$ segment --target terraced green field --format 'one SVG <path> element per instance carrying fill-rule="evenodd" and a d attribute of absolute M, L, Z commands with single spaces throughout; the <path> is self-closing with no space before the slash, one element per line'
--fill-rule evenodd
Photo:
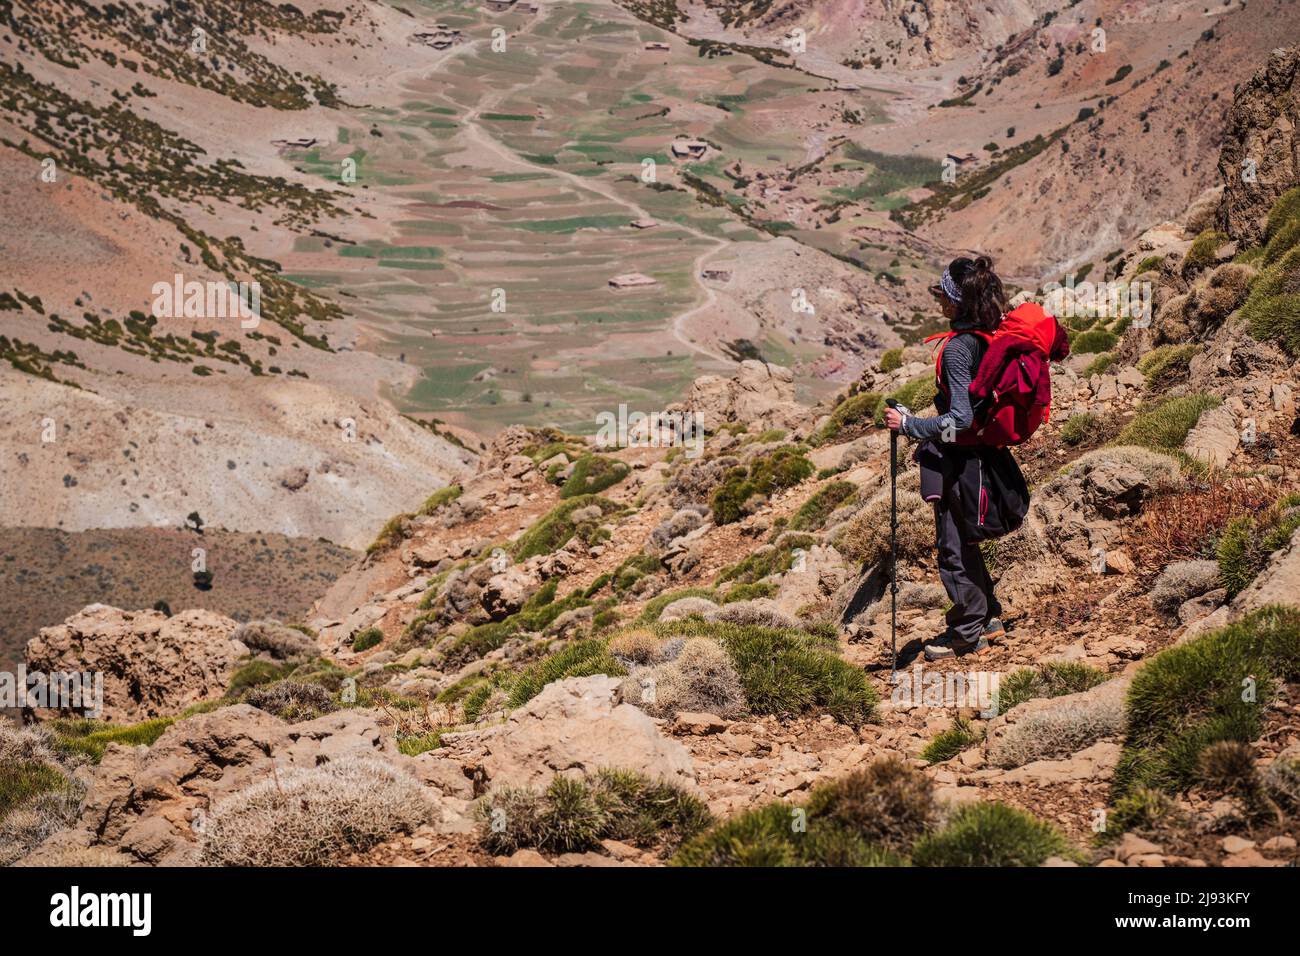
<path fill-rule="evenodd" d="M 405 98 L 395 107 L 357 107 L 338 141 L 294 156 L 298 166 L 337 183 L 344 158 L 356 162 L 355 190 L 380 190 L 403 210 L 378 237 L 355 245 L 316 239 L 300 241 L 286 270 L 305 285 L 342 292 L 352 313 L 379 332 L 369 344 L 423 370 L 415 386 L 394 398 L 405 412 L 425 412 L 489 431 L 510 423 L 554 423 L 578 432 L 594 431 L 596 413 L 633 399 L 655 409 L 676 399 L 702 368 L 699 357 L 673 333 L 673 319 L 705 301 L 696 275 L 700 258 L 723 245 L 763 241 L 768 237 L 742 217 L 724 166 L 734 160 L 798 162 L 800 153 L 761 114 L 811 90 L 815 79 L 741 56 L 707 59 L 676 38 L 672 54 L 645 52 L 644 43 L 668 37 L 615 6 L 575 3 L 551 6 L 535 17 L 522 13 L 493 16 L 466 2 L 417 3 L 420 16 L 460 28 L 470 41 L 432 58 L 429 73 L 404 78 Z M 722 150 L 706 161 L 688 164 L 691 172 L 725 196 L 721 203 L 702 200 L 669 152 L 677 135 L 703 138 Z M 657 280 L 653 287 L 615 291 L 609 278 L 634 270 Z M 499 26 L 508 32 L 505 51 L 491 49 L 491 30 Z M 638 230 L 629 223 L 644 216 L 658 220 L 657 228 Z M 655 183 L 643 179 L 646 161 L 655 164 Z"/>

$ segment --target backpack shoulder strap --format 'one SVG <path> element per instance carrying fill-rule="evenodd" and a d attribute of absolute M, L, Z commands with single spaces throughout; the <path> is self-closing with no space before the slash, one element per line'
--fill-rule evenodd
<path fill-rule="evenodd" d="M 994 336 L 990 333 L 971 329 L 960 330 L 937 333 L 925 338 L 924 343 L 939 341 L 934 351 L 935 357 L 935 370 L 936 382 L 941 390 L 946 391 L 942 378 L 942 357 L 945 346 L 955 336 L 963 334 L 971 334 L 983 339 L 986 345 L 992 341 Z"/>

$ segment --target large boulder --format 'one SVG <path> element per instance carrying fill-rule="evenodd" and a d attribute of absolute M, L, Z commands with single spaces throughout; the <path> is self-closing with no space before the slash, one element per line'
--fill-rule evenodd
<path fill-rule="evenodd" d="M 530 596 L 537 591 L 541 582 L 535 569 L 514 565 L 489 577 L 483 585 L 480 596 L 480 604 L 492 620 L 501 620 L 519 611 Z"/>
<path fill-rule="evenodd" d="M 1183 449 L 1194 459 L 1213 468 L 1224 468 L 1240 445 L 1240 436 L 1235 415 L 1227 405 L 1221 405 L 1203 413 L 1188 434 Z"/>
<path fill-rule="evenodd" d="M 1238 89 L 1227 118 L 1227 127 L 1219 161 L 1219 173 L 1226 187 L 1217 214 L 1218 227 L 1234 240 L 1254 245 L 1261 240 L 1269 210 L 1280 195 L 1300 180 L 1300 46 L 1274 50 L 1267 64 Z M 1254 174 L 1250 182 L 1242 179 L 1247 163 Z"/>
<path fill-rule="evenodd" d="M 237 660 L 248 651 L 234 637 L 236 621 L 206 610 L 188 609 L 169 618 L 159 611 L 127 611 L 101 604 L 88 606 L 59 625 L 44 628 L 26 646 L 26 665 L 29 673 L 95 672 L 103 675 L 102 720 L 128 723 L 177 714 L 192 704 L 224 693 Z"/>
<path fill-rule="evenodd" d="M 580 678 L 570 678 L 550 684 L 528 704 L 512 712 L 504 724 L 483 731 L 444 737 L 444 742 L 476 763 L 487 786 L 544 788 L 558 774 L 588 775 L 604 768 L 632 769 L 653 778 L 693 788 L 695 783 L 694 765 L 687 750 L 679 743 L 661 734 L 654 720 L 638 708 L 622 701 L 621 678 L 598 675 Z"/>

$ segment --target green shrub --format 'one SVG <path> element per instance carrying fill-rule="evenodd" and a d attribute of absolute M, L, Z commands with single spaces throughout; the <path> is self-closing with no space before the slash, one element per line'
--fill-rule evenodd
<path fill-rule="evenodd" d="M 778 544 L 756 550 L 740 561 L 722 570 L 714 583 L 720 584 L 732 581 L 744 583 L 754 583 L 773 574 L 785 572 L 792 567 L 794 559 L 793 550 L 811 548 L 817 541 L 811 534 L 791 533 L 782 536 Z"/>
<path fill-rule="evenodd" d="M 717 592 L 711 588 L 692 587 L 663 593 L 649 600 L 635 622 L 641 624 L 655 623 L 666 607 L 677 600 L 688 597 L 699 597 L 716 602 L 719 600 Z"/>
<path fill-rule="evenodd" d="M 627 673 L 626 669 L 609 655 L 604 641 L 589 639 L 569 643 L 563 649 L 532 664 L 515 678 L 509 689 L 509 706 L 514 707 L 522 706 L 538 694 L 549 683 L 571 677 L 583 677 L 598 674 L 621 677 Z"/>
<path fill-rule="evenodd" d="M 1195 394 L 1168 398 L 1141 406 L 1135 418 L 1121 431 L 1113 444 L 1138 446 L 1157 451 L 1173 451 L 1181 449 L 1189 433 L 1204 412 L 1219 405 L 1222 401 L 1213 395 Z"/>
<path fill-rule="evenodd" d="M 1280 261 L 1288 252 L 1300 245 L 1300 187 L 1294 187 L 1278 197 L 1269 213 L 1264 237 L 1265 243 L 1262 259 L 1267 266 Z"/>
<path fill-rule="evenodd" d="M 96 720 L 84 719 L 58 719 L 51 722 L 51 728 L 55 733 L 59 749 L 65 752 L 84 755 L 96 764 L 102 759 L 109 743 L 116 743 L 125 746 L 151 746 L 178 717 L 162 717 L 127 725 L 114 725 Z"/>
<path fill-rule="evenodd" d="M 1062 426 L 1060 434 L 1062 441 L 1071 446 L 1077 446 L 1096 434 L 1098 417 L 1095 413 L 1082 412 L 1071 415 Z"/>
<path fill-rule="evenodd" d="M 573 591 L 563 599 L 555 600 L 560 578 L 552 578 L 528 599 L 518 612 L 500 621 L 478 625 L 455 640 L 447 654 L 450 661 L 465 661 L 480 658 L 504 645 L 507 640 L 518 634 L 545 631 L 562 613 L 590 605 L 590 601 L 579 591 Z"/>
<path fill-rule="evenodd" d="M 922 751 L 920 757 L 928 763 L 938 763 L 951 759 L 967 748 L 983 739 L 983 734 L 973 728 L 969 720 L 962 718 L 957 718 L 949 729 L 938 734 Z"/>
<path fill-rule="evenodd" d="M 1133 678 L 1126 700 L 1127 726 L 1123 752 L 1116 773 L 1113 793 L 1120 797 L 1142 786 L 1176 793 L 1197 782 L 1202 751 L 1211 744 L 1229 739 L 1248 744 L 1262 732 L 1265 707 L 1274 694 L 1277 682 L 1300 680 L 1300 609 L 1270 605 L 1226 626 L 1162 651 L 1143 665 Z"/>
<path fill-rule="evenodd" d="M 814 446 L 846 441 L 860 436 L 873 427 L 876 410 L 882 399 L 877 393 L 866 392 L 847 397 L 833 409 L 828 420 L 809 438 L 809 443 Z"/>
<path fill-rule="evenodd" d="M 766 496 L 799 483 L 812 475 L 815 468 L 796 446 L 783 446 L 753 460 L 748 466 L 738 466 L 731 471 L 714 493 L 710 503 L 714 521 L 719 526 L 737 521 L 746 514 L 746 503 L 755 496 Z"/>
<path fill-rule="evenodd" d="M 369 627 L 357 633 L 354 637 L 351 646 L 353 651 L 358 652 L 367 650 L 381 643 L 383 639 L 383 632 L 377 627 Z"/>
<path fill-rule="evenodd" d="M 747 437 L 742 444 L 772 444 L 784 441 L 788 434 L 786 430 L 781 428 L 770 428 L 757 435 Z"/>
<path fill-rule="evenodd" d="M 1036 867 L 1052 856 L 1072 858 L 1079 854 L 1056 828 L 1032 815 L 997 802 L 978 802 L 959 807 L 942 830 L 924 837 L 917 844 L 913 853 L 914 865 L 926 867 Z"/>
<path fill-rule="evenodd" d="M 1143 374 L 1149 386 L 1176 376 L 1184 376 L 1187 371 L 1191 358 L 1200 352 L 1200 347 L 1192 342 L 1184 345 L 1165 344 L 1157 347 L 1142 357 L 1137 364 L 1138 370 Z"/>
<path fill-rule="evenodd" d="M 615 840 L 648 849 L 671 849 L 707 828 L 713 819 L 702 800 L 674 785 L 630 771 L 604 769 L 583 780 L 556 775 L 543 792 L 510 788 L 489 794 L 476 806 L 480 844 L 492 854 L 510 854 L 522 848 L 535 848 L 552 853 L 583 852 L 596 848 L 602 840 Z"/>
<path fill-rule="evenodd" d="M 820 640 L 800 631 L 688 618 L 670 623 L 653 625 L 652 629 L 659 636 L 707 637 L 719 641 L 730 656 L 741 679 L 747 706 L 752 713 L 791 716 L 803 714 L 829 714 L 840 722 L 855 726 L 875 718 L 877 697 L 864 672 L 839 658 Z"/>
<path fill-rule="evenodd" d="M 891 349 L 883 352 L 879 360 L 879 368 L 882 373 L 888 374 L 898 370 L 902 365 L 902 360 L 903 348 L 899 348 Z"/>
<path fill-rule="evenodd" d="M 404 525 L 413 516 L 404 513 L 394 516 L 387 521 L 381 529 L 376 538 L 366 549 L 366 554 L 377 554 L 387 551 L 400 544 L 404 537 Z"/>
<path fill-rule="evenodd" d="M 1174 815 L 1177 807 L 1167 794 L 1145 787 L 1138 787 L 1116 800 L 1106 816 L 1106 827 L 1102 837 L 1111 839 L 1129 830 L 1145 830 Z"/>
<path fill-rule="evenodd" d="M 1084 377 L 1089 377 L 1094 374 L 1103 374 L 1113 366 L 1115 362 L 1114 354 L 1108 351 L 1099 354 L 1087 365 L 1083 371 Z"/>
<path fill-rule="evenodd" d="M 1071 351 L 1077 354 L 1106 353 L 1113 349 L 1120 339 L 1114 332 L 1104 328 L 1094 328 L 1075 334 L 1071 340 Z"/>
<path fill-rule="evenodd" d="M 722 604 L 772 597 L 778 591 L 778 587 L 774 582 L 764 581 L 755 581 L 757 582 L 737 584 L 726 591 L 722 598 Z"/>
<path fill-rule="evenodd" d="M 857 493 L 856 485 L 847 481 L 836 481 L 828 484 L 813 494 L 796 512 L 790 521 L 789 528 L 795 531 L 810 531 L 820 529 L 833 511 L 847 502 Z"/>
<path fill-rule="evenodd" d="M 1229 599 L 1234 597 L 1246 588 L 1265 567 L 1271 554 L 1285 546 L 1300 523 L 1300 495 L 1292 494 L 1283 497 L 1259 515 L 1244 515 L 1231 520 L 1221 533 L 1216 550 L 1221 585 L 1227 590 Z"/>
<path fill-rule="evenodd" d="M 8 761 L 0 764 L 0 822 L 13 810 L 42 794 L 67 790 L 71 783 L 58 767 L 42 760 L 28 760 Z"/>
<path fill-rule="evenodd" d="M 1185 256 L 1182 265 L 1184 275 L 1206 268 L 1214 263 L 1217 250 L 1228 241 L 1228 237 L 1223 233 L 1213 229 L 1206 229 L 1194 239 Z"/>
<path fill-rule="evenodd" d="M 588 454 L 578 459 L 574 464 L 572 472 L 561 488 L 560 497 L 566 499 L 581 495 L 592 495 L 603 491 L 625 479 L 630 472 L 629 466 L 624 462 L 605 456 Z"/>
<path fill-rule="evenodd" d="M 1143 259 L 1138 263 L 1135 271 L 1135 275 L 1139 275 L 1143 273 L 1153 271 L 1158 272 L 1162 269 L 1163 257 L 1156 255 L 1152 255 Z"/>
<path fill-rule="evenodd" d="M 783 866 L 893 866 L 906 864 L 905 852 L 938 819 L 930 780 L 897 759 L 882 759 L 851 775 L 814 787 L 804 807 L 777 802 L 741 814 L 719 824 L 683 846 L 671 862 L 678 866 L 707 867 Z"/>
<path fill-rule="evenodd" d="M 576 535 L 586 541 L 592 536 L 600 521 L 586 521 L 579 525 L 572 520 L 573 513 L 592 505 L 599 505 L 603 516 L 607 516 L 619 510 L 615 503 L 595 495 L 582 495 L 563 501 L 532 525 L 515 543 L 512 550 L 514 559 L 521 561 L 534 556 L 548 554 L 561 549 Z"/>
<path fill-rule="evenodd" d="M 1241 317 L 1246 323 L 1252 336 L 1258 340 L 1275 342 L 1293 357 L 1300 354 L 1300 246 L 1287 252 L 1275 263 L 1267 268 L 1257 277 L 1241 310 Z"/>
<path fill-rule="evenodd" d="M 463 489 L 459 484 L 453 484 L 439 490 L 429 496 L 419 510 L 419 515 L 431 515 L 440 508 L 456 500 L 461 496 Z"/>
<path fill-rule="evenodd" d="M 1035 698 L 1050 698 L 1083 692 L 1108 680 L 1110 676 L 1105 672 L 1078 662 L 1060 661 L 1044 663 L 1037 668 L 1021 668 L 1007 675 L 997 684 L 996 713 L 1004 714 L 1025 701 Z"/>

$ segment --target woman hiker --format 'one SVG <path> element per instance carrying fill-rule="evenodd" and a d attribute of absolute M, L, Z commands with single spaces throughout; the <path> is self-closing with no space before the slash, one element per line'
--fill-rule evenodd
<path fill-rule="evenodd" d="M 1000 472 L 1013 486 L 1007 498 L 1015 498 L 1024 482 L 1007 449 L 980 446 L 972 437 L 976 415 L 970 392 L 993 334 L 1008 308 L 1003 286 L 987 257 L 953 259 L 932 291 L 952 329 L 941 346 L 937 372 L 936 415 L 925 417 L 890 408 L 885 413 L 886 426 L 920 442 L 915 457 L 922 467 L 922 496 L 934 506 L 939 573 L 951 605 L 946 615 L 947 632 L 923 647 L 927 661 L 988 650 L 990 640 L 1004 635 L 1000 606 L 979 545 L 981 540 L 998 536 L 998 532 L 983 533 L 990 496 L 987 472 Z M 1021 514 L 1010 519 L 1017 527 L 1029 494 L 1025 490 L 1022 501 L 1010 502 Z"/>

